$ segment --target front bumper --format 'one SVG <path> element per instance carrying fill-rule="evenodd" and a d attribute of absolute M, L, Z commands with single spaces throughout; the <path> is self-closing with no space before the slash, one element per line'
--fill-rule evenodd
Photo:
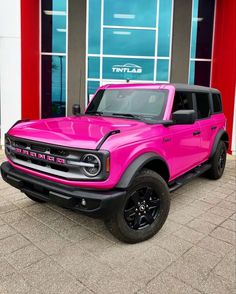
<path fill-rule="evenodd" d="M 14 168 L 8 162 L 4 162 L 1 166 L 1 170 L 2 178 L 8 183 L 22 192 L 44 201 L 56 203 L 57 205 L 75 210 L 91 216 L 105 218 L 112 214 L 113 211 L 120 206 L 127 191 L 117 189 L 111 190 L 91 190 L 79 188 L 57 183 L 36 177 L 22 172 Z"/>

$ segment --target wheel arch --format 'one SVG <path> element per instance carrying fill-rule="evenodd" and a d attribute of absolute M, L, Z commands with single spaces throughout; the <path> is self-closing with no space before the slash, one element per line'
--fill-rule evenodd
<path fill-rule="evenodd" d="M 210 159 L 212 159 L 217 149 L 218 143 L 221 141 L 223 141 L 225 144 L 228 151 L 229 145 L 229 138 L 228 133 L 224 130 L 221 129 L 217 134 L 214 141 L 210 156 Z"/>
<path fill-rule="evenodd" d="M 152 170 L 156 172 L 167 182 L 169 181 L 170 175 L 168 165 L 164 159 L 160 156 L 154 153 L 150 152 L 141 155 L 132 161 L 131 163 L 126 170 L 122 175 L 117 185 L 116 184 L 116 188 L 122 188 L 124 189 L 129 187 L 132 182 L 132 181 L 139 172 L 141 169 L 146 168 Z"/>

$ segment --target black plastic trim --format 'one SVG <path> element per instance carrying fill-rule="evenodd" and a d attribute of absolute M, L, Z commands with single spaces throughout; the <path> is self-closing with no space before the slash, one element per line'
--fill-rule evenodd
<path fill-rule="evenodd" d="M 228 137 L 229 139 L 227 132 L 225 130 L 221 129 L 221 131 L 220 129 L 216 136 L 214 142 L 211 152 L 209 159 L 212 159 L 217 149 L 218 144 L 222 139 L 222 138 L 225 134 L 227 138 L 227 141 L 223 140 L 228 144 L 229 140 L 228 142 Z"/>
<path fill-rule="evenodd" d="M 97 151 L 100 150 L 100 149 L 103 144 L 109 137 L 118 133 L 120 133 L 120 130 L 115 130 L 111 131 L 104 135 L 104 136 L 97 146 L 96 149 Z"/>
<path fill-rule="evenodd" d="M 105 218 L 111 214 L 121 204 L 126 193 L 126 191 L 121 189 L 103 190 L 95 189 L 97 190 L 87 189 L 61 184 L 27 174 L 20 171 L 11 166 L 10 162 L 4 162 L 1 166 L 1 170 L 2 178 L 8 183 L 22 192 L 27 193 L 41 200 L 53 202 L 61 206 L 75 210 L 94 217 L 100 217 Z M 87 203 L 87 207 L 84 207 L 81 203 L 82 199 L 85 199 Z"/>
<path fill-rule="evenodd" d="M 140 156 L 133 161 L 126 170 L 123 174 L 121 178 L 116 186 L 116 188 L 127 189 L 130 185 L 137 174 L 145 165 L 153 160 L 159 160 L 163 162 L 166 166 L 168 169 L 168 166 L 164 159 L 156 154 L 151 152 L 149 152 Z M 168 171 L 169 173 L 169 168 Z"/>

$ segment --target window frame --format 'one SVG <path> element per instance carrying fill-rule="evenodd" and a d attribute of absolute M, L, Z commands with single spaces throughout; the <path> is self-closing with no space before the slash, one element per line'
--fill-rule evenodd
<path fill-rule="evenodd" d="M 223 113 L 223 108 L 222 97 L 220 93 L 215 92 L 211 92 L 210 97 L 211 95 L 211 100 L 210 98 L 211 104 L 211 111 L 212 115 L 217 114 Z M 215 111 L 214 110 L 213 95 L 218 95 L 220 97 L 221 109 L 221 110 L 217 112 Z"/>

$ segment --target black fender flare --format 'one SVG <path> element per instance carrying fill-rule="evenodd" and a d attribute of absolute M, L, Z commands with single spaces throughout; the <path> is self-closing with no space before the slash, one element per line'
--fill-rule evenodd
<path fill-rule="evenodd" d="M 212 159 L 216 151 L 218 145 L 221 140 L 225 142 L 228 150 L 229 141 L 229 137 L 226 131 L 222 129 L 220 130 L 219 130 L 215 138 L 212 148 L 210 156 L 209 160 L 210 159 Z"/>
<path fill-rule="evenodd" d="M 149 153 L 145 153 L 139 156 L 131 162 L 131 163 L 122 175 L 117 185 L 116 184 L 116 188 L 125 189 L 127 189 L 130 185 L 132 181 L 140 170 L 148 163 L 154 160 L 159 160 L 163 162 L 166 166 L 168 170 L 168 174 L 169 173 L 169 169 L 167 164 L 165 160 L 161 157 L 155 153 L 151 152 L 147 152 Z"/>

